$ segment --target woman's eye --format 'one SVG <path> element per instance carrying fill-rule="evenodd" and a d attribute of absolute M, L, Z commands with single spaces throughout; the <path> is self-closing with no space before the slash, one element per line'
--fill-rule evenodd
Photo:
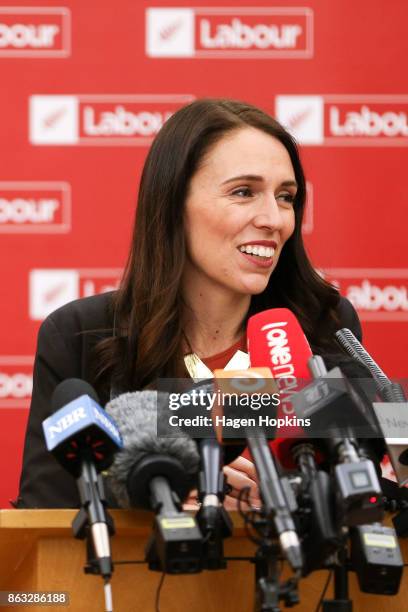
<path fill-rule="evenodd" d="M 253 194 L 252 190 L 248 187 L 239 187 L 232 192 L 232 195 L 236 196 L 247 197 L 251 197 Z"/>
<path fill-rule="evenodd" d="M 290 204 L 294 204 L 295 199 L 295 195 L 287 192 L 288 193 L 282 193 L 277 196 L 277 199 L 279 199 L 284 202 Z"/>

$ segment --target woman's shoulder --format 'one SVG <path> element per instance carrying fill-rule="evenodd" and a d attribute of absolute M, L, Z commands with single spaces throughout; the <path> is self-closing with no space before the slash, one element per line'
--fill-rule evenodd
<path fill-rule="evenodd" d="M 64 305 L 52 312 L 43 322 L 42 327 L 46 329 L 50 327 L 55 327 L 61 332 L 70 333 L 74 332 L 99 331 L 105 331 L 112 330 L 113 326 L 114 312 L 114 298 L 117 292 L 109 292 L 75 300 Z"/>
<path fill-rule="evenodd" d="M 360 342 L 362 339 L 362 330 L 360 321 L 357 313 L 354 307 L 350 301 L 344 296 L 340 296 L 340 299 L 337 306 L 337 313 L 339 320 L 339 329 L 344 328 L 350 329 Z"/>

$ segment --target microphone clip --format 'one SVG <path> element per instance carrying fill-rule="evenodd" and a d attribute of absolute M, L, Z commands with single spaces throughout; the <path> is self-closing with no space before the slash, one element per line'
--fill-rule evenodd
<path fill-rule="evenodd" d="M 293 607 L 299 603 L 298 584 L 300 576 L 300 571 L 294 576 L 282 583 L 280 581 L 280 571 L 279 567 L 280 551 L 280 547 L 276 541 L 265 539 L 258 549 L 254 558 L 256 587 L 255 596 L 255 612 L 280 612 L 281 609 L 279 605 L 280 600 L 284 601 L 285 607 Z"/>
<path fill-rule="evenodd" d="M 103 479 L 102 474 L 94 474 L 95 480 L 92 488 L 89 484 L 81 475 L 78 479 L 78 486 L 80 491 L 81 507 L 72 522 L 72 526 L 73 534 L 76 539 L 86 540 L 86 562 L 84 568 L 86 574 L 102 575 L 112 573 L 113 569 L 113 565 L 108 555 L 98 558 L 95 548 L 94 541 L 94 534 L 91 524 L 95 518 L 98 523 L 92 527 L 97 530 L 99 525 L 106 525 L 109 536 L 115 535 L 115 528 L 113 519 L 106 508 L 107 503 L 104 490 Z M 97 500 L 93 499 L 96 491 Z"/>

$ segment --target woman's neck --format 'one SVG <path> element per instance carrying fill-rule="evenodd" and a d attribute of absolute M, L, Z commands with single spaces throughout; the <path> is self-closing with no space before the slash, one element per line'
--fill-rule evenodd
<path fill-rule="evenodd" d="M 184 298 L 186 306 L 184 314 L 183 327 L 186 340 L 186 352 L 193 352 L 202 358 L 214 355 L 227 349 L 239 340 L 243 333 L 242 325 L 250 305 L 250 296 L 242 295 L 216 295 L 213 291 L 208 295 L 198 290 Z"/>

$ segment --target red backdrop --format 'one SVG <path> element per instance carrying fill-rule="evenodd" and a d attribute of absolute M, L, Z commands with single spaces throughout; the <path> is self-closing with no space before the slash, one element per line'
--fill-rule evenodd
<path fill-rule="evenodd" d="M 151 139 L 172 111 L 197 96 L 224 96 L 247 100 L 277 116 L 299 139 L 308 179 L 308 209 L 304 230 L 311 259 L 354 302 L 362 319 L 366 347 L 390 375 L 404 377 L 408 318 L 406 233 L 407 203 L 404 173 L 408 160 L 408 97 L 406 75 L 408 9 L 405 0 L 359 0 L 310 0 L 306 2 L 249 2 L 209 0 L 193 3 L 157 0 L 152 7 L 145 1 L 120 0 L 43 2 L 28 1 L 0 8 L 0 72 L 3 91 L 0 101 L 0 130 L 3 136 L 0 172 L 0 245 L 2 298 L 0 304 L 0 399 L 2 475 L 0 505 L 4 507 L 16 493 L 30 389 L 37 330 L 46 314 L 65 302 L 115 286 L 126 257 L 141 168 Z"/>

